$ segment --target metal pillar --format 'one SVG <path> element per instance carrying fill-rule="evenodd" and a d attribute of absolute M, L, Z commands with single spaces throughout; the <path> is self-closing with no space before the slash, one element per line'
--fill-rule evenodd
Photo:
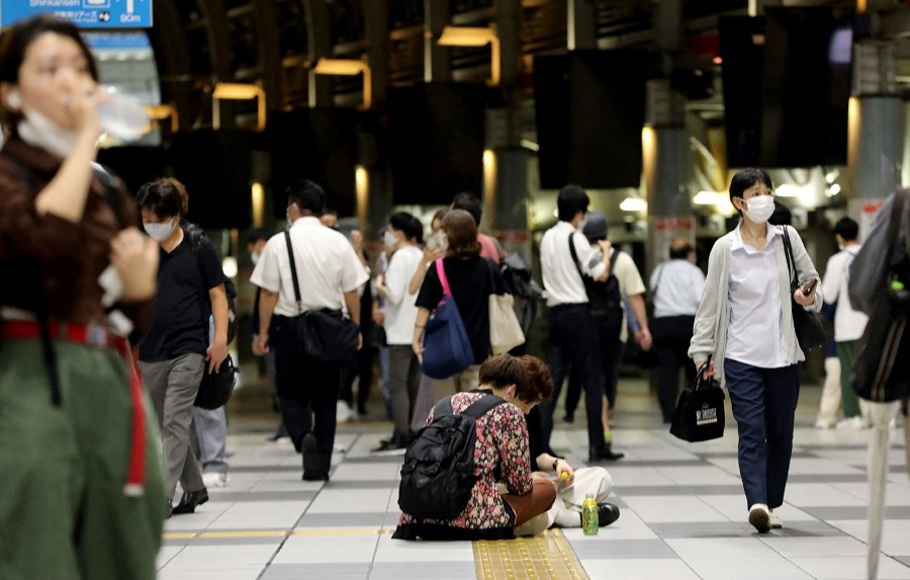
<path fill-rule="evenodd" d="M 902 101 L 897 92 L 894 74 L 893 45 L 886 42 L 873 41 L 855 45 L 853 98 L 850 105 L 848 162 L 851 178 L 851 185 L 846 193 L 848 197 L 848 207 L 850 215 L 859 222 L 861 239 L 871 225 L 884 200 L 900 184 L 904 134 L 904 125 Z"/>
<path fill-rule="evenodd" d="M 684 121 L 684 101 L 682 96 L 672 91 L 668 78 L 648 81 L 646 125 L 642 135 L 644 177 L 648 203 L 647 269 L 650 273 L 658 264 L 668 259 L 670 241 L 676 237 L 687 237 L 695 245 L 695 221 L 687 185 L 690 180 L 692 162 L 688 131 Z"/>
<path fill-rule="evenodd" d="M 508 252 L 520 252 L 526 259 L 530 259 L 530 241 L 527 214 L 529 190 L 528 178 L 531 152 L 520 146 L 521 126 L 519 109 L 510 107 L 487 111 L 487 135 L 484 156 L 484 213 L 482 229 L 495 234 L 503 243 Z"/>

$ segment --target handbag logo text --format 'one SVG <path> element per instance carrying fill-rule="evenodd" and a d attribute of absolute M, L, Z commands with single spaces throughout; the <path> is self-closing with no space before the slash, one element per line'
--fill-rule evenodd
<path fill-rule="evenodd" d="M 706 405 L 701 409 L 696 410 L 696 425 L 703 425 L 715 423 L 717 422 L 717 407 L 712 407 L 710 408 Z"/>

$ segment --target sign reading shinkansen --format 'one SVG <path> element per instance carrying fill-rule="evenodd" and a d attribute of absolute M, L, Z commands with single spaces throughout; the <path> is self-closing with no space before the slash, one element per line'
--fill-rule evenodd
<path fill-rule="evenodd" d="M 48 13 L 84 28 L 147 28 L 152 26 L 152 0 L 0 0 L 0 26 L 5 27 L 19 21 L 41 13 Z"/>

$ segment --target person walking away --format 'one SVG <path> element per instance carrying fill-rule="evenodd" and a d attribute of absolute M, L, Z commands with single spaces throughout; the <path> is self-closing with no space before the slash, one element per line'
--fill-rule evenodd
<path fill-rule="evenodd" d="M 168 477 L 167 490 L 172 498 L 179 480 L 184 491 L 173 514 L 193 513 L 195 508 L 208 500 L 208 493 L 202 478 L 202 469 L 190 446 L 190 424 L 193 417 L 193 406 L 204 372 L 215 372 L 227 356 L 227 335 L 228 313 L 224 274 L 217 253 L 206 236 L 195 243 L 179 224 L 184 206 L 176 179 L 164 178 L 143 184 L 136 196 L 146 232 L 159 243 L 161 264 L 158 274 L 158 291 L 151 327 L 139 342 L 139 367 L 159 418 Z M 214 320 L 214 339 L 209 345 L 209 312 Z"/>
<path fill-rule="evenodd" d="M 772 180 L 763 169 L 749 168 L 737 172 L 730 181 L 730 200 L 742 217 L 736 228 L 715 242 L 710 255 L 704 291 L 696 317 L 693 336 L 688 353 L 699 369 L 711 354 L 713 360 L 704 373 L 705 378 L 715 376 L 728 389 L 738 430 L 738 463 L 748 508 L 748 521 L 760 534 L 782 526 L 782 520 L 772 511 L 783 503 L 792 452 L 795 414 L 799 393 L 801 364 L 806 358 L 796 338 L 791 305 L 817 311 L 821 308 L 823 292 L 817 284 L 818 274 L 798 233 L 789 226 L 772 227 L 767 223 L 774 207 Z M 792 289 L 783 240 L 784 228 L 788 229 L 801 288 Z"/>
<path fill-rule="evenodd" d="M 295 448 L 303 454 L 303 480 L 328 480 L 335 435 L 338 392 L 340 382 L 339 369 L 306 355 L 297 331 L 300 312 L 296 301 L 286 235 L 282 233 L 270 238 L 250 280 L 261 288 L 259 337 L 253 346 L 255 354 L 263 354 L 275 349 L 276 381 L 281 412 Z M 309 180 L 300 180 L 287 187 L 289 233 L 298 278 L 303 312 L 316 309 L 340 311 L 345 306 L 353 322 L 359 325 L 360 307 L 358 289 L 369 278 L 349 241 L 341 234 L 320 224 L 319 219 L 325 208 L 325 194 L 321 186 Z"/>
<path fill-rule="evenodd" d="M 76 580 L 85 578 L 154 579 L 164 516 L 164 491 L 156 422 L 133 365 L 130 348 L 123 335 L 146 328 L 154 294 L 158 255 L 157 244 L 142 237 L 133 198 L 109 176 L 93 171 L 97 140 L 101 134 L 97 106 L 106 97 L 98 85 L 98 68 L 77 27 L 47 15 L 39 15 L 6 27 L 0 37 L 0 117 L 6 138 L 0 153 L 0 267 L 5 283 L 0 286 L 0 539 L 0 578 L 46 578 Z"/>
<path fill-rule="evenodd" d="M 650 281 L 651 291 L 654 297 L 654 318 L 652 326 L 654 345 L 658 358 L 658 397 L 664 424 L 671 423 L 675 412 L 679 388 L 679 373 L 681 366 L 685 372 L 687 384 L 693 384 L 696 375 L 695 368 L 689 363 L 687 352 L 692 337 L 695 317 L 703 292 L 705 276 L 695 264 L 696 256 L 695 250 L 688 239 L 680 237 L 670 241 L 670 260 L 658 266 L 652 274 Z"/>
<path fill-rule="evenodd" d="M 857 240 L 859 232 L 859 224 L 847 216 L 835 223 L 834 235 L 840 251 L 832 256 L 827 263 L 822 283 L 824 294 L 828 303 L 837 305 L 834 316 L 834 337 L 837 344 L 837 354 L 840 364 L 841 399 L 845 418 L 836 425 L 839 429 L 865 429 L 868 425 L 867 419 L 868 411 L 864 412 L 863 405 L 852 386 L 853 362 L 856 346 L 865 329 L 868 319 L 867 315 L 853 308 L 848 297 L 849 268 L 862 246 Z"/>
<path fill-rule="evenodd" d="M 390 216 L 384 236 L 385 249 L 392 253 L 387 270 L 376 282 L 377 293 L 385 303 L 385 324 L 386 340 L 389 350 L 389 387 L 392 397 L 392 410 L 394 429 L 391 439 L 382 443 L 374 452 L 403 453 L 411 439 L 410 421 L 420 379 L 420 363 L 411 346 L 418 310 L 415 302 L 417 294 L 409 292 L 409 283 L 423 255 L 418 245 L 422 242 L 423 228 L 418 219 L 405 212 L 397 212 Z"/>

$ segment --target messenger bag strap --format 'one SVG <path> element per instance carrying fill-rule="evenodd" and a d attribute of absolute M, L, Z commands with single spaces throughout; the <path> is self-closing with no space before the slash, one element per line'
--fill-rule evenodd
<path fill-rule="evenodd" d="M 435 261 L 436 271 L 443 289 L 443 294 L 446 296 L 452 296 L 451 290 L 444 268 L 443 260 L 444 259 L 440 258 Z"/>
<path fill-rule="evenodd" d="M 584 283 L 584 276 L 577 253 L 573 242 L 574 238 L 575 232 L 571 232 L 568 237 L 568 243 L 571 256 L 581 279 L 582 283 Z"/>
<path fill-rule="evenodd" d="M 295 262 L 290 235 L 290 231 L 285 231 L 285 238 L 287 246 L 294 290 L 296 304 L 298 314 L 303 313 L 302 301 Z"/>

